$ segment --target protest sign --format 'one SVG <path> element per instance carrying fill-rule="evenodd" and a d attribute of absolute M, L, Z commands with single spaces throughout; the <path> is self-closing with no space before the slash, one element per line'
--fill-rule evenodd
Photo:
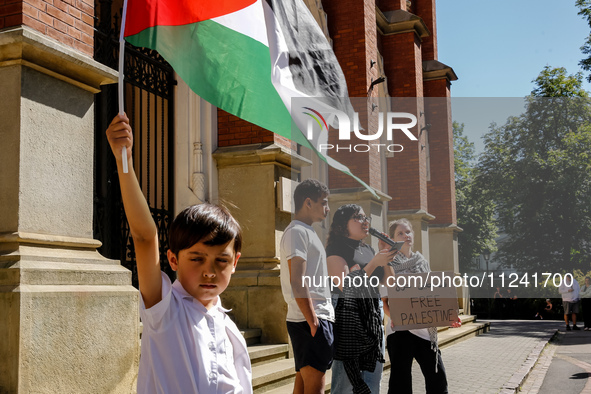
<path fill-rule="evenodd" d="M 454 278 L 455 274 L 451 272 L 431 272 L 429 273 L 396 274 L 396 277 L 392 277 L 387 282 L 390 314 L 396 328 L 413 329 L 430 327 L 449 326 L 458 320 L 458 307 L 457 292 L 452 280 L 445 280 L 445 278 Z"/>

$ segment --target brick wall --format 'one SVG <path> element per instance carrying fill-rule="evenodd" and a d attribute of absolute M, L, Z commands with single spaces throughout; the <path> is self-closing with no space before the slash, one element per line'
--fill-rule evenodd
<path fill-rule="evenodd" d="M 262 143 L 275 143 L 291 149 L 296 149 L 292 142 L 288 139 L 274 133 L 228 113 L 218 108 L 218 147 L 244 145 Z"/>
<path fill-rule="evenodd" d="M 376 0 L 376 4 L 381 11 L 384 12 L 400 9 L 405 10 L 407 9 L 406 4 L 406 0 Z"/>
<path fill-rule="evenodd" d="M 24 25 L 29 27 L 62 43 L 90 56 L 93 56 L 94 34 L 94 0 L 0 0 L 0 28 Z"/>
<path fill-rule="evenodd" d="M 438 60 L 437 47 L 436 15 L 436 4 L 435 0 L 420 0 L 418 1 L 413 1 L 413 5 L 416 11 L 415 14 L 422 18 L 430 32 L 430 36 L 423 38 L 422 49 L 423 60 Z"/>
<path fill-rule="evenodd" d="M 396 153 L 393 158 L 388 159 L 388 194 L 394 198 L 389 203 L 389 210 L 427 209 L 427 184 L 426 149 L 421 147 L 426 145 L 425 134 L 420 134 L 420 130 L 424 124 L 424 120 L 419 114 L 424 111 L 422 105 L 423 87 L 421 40 L 413 31 L 381 37 L 384 59 L 384 69 L 388 79 L 388 90 L 391 97 L 406 98 L 400 100 L 392 99 L 392 108 L 399 112 L 408 112 L 417 116 L 418 125 L 410 131 L 420 139 L 417 143 L 404 138 L 394 141 L 404 146 L 403 152 Z"/>
<path fill-rule="evenodd" d="M 425 112 L 427 116 L 427 122 L 432 125 L 429 131 L 429 140 L 431 167 L 431 176 L 428 185 L 428 211 L 436 217 L 432 224 L 457 224 L 456 207 L 453 145 L 453 136 L 449 82 L 444 78 L 437 80 L 425 82 L 425 94 L 433 98 L 425 98 Z"/>
<path fill-rule="evenodd" d="M 375 1 L 367 0 L 323 0 L 323 7 L 328 17 L 328 27 L 333 43 L 333 48 L 338 59 L 346 79 L 350 97 L 367 97 L 368 88 L 373 80 L 378 78 L 377 67 L 370 67 L 370 60 L 377 61 L 377 42 Z M 333 150 L 329 151 L 330 156 L 348 167 L 357 176 L 374 188 L 381 190 L 381 174 L 380 155 L 378 151 L 374 149 L 367 152 L 355 152 L 353 147 L 352 151 L 344 150 L 337 152 Z M 329 188 L 346 188 L 359 187 L 359 183 L 350 177 L 330 168 L 329 173 Z M 361 122 L 366 131 L 375 132 L 378 126 L 377 114 L 364 117 L 368 110 L 364 99 L 362 107 L 356 109 L 360 114 Z M 336 133 L 330 133 L 329 143 L 334 145 L 347 146 L 368 143 L 354 137 L 349 141 L 339 141 Z M 371 96 L 375 97 L 378 93 L 376 88 Z"/>

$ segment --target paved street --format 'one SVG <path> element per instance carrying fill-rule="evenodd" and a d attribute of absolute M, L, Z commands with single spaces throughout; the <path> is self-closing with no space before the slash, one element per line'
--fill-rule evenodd
<path fill-rule="evenodd" d="M 450 394 L 465 393 L 516 393 L 516 388 L 524 382 L 524 378 L 530 373 L 546 344 L 559 328 L 564 330 L 564 323 L 557 321 L 509 321 L 491 320 L 491 329 L 488 333 L 466 340 L 443 349 L 442 354 L 447 373 L 449 384 L 449 390 Z M 413 387 L 415 393 L 425 393 L 424 382 L 419 366 L 415 363 L 413 367 Z M 386 394 L 390 373 L 388 370 L 383 376 L 381 394 Z M 544 393 L 577 393 L 580 391 L 551 390 Z M 579 331 L 586 334 L 591 341 L 591 332 Z M 591 352 L 586 355 L 591 356 Z M 591 364 L 591 360 L 586 360 Z"/>

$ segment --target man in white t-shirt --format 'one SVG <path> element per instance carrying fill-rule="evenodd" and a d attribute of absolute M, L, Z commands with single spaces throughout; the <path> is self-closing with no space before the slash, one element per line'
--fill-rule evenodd
<path fill-rule="evenodd" d="M 299 184 L 294 191 L 295 214 L 294 219 L 287 227 L 281 241 L 281 283 L 283 295 L 288 306 L 287 319 L 287 327 L 294 350 L 296 377 L 293 393 L 324 393 L 325 373 L 332 363 L 334 337 L 333 336 L 334 311 L 329 287 L 325 248 L 311 225 L 315 222 L 319 222 L 325 219 L 329 212 L 328 201 L 329 189 L 323 184 L 310 178 Z"/>
<path fill-rule="evenodd" d="M 564 312 L 564 318 L 566 325 L 566 331 L 570 331 L 571 329 L 569 325 L 569 316 L 571 317 L 573 324 L 573 330 L 581 330 L 577 325 L 577 313 L 579 313 L 579 297 L 580 287 L 577 281 L 573 279 L 572 273 L 569 279 L 565 279 L 569 276 L 562 277 L 564 278 L 559 288 L 559 292 L 562 297 Z M 567 281 L 569 281 L 571 285 L 567 286 Z"/>

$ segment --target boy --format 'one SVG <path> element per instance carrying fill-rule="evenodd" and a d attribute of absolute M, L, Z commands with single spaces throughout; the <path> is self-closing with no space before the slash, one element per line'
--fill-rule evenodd
<path fill-rule="evenodd" d="M 204 204 L 188 207 L 176 217 L 171 226 L 169 239 L 170 248 L 167 252 L 168 261 L 178 278 L 172 285 L 169 279 L 160 269 L 158 239 L 156 227 L 132 167 L 133 161 L 131 157 L 133 138 L 128 118 L 124 115 L 117 115 L 105 133 L 116 159 L 124 206 L 135 246 L 140 294 L 140 313 L 144 326 L 137 389 L 138 393 L 252 393 L 251 368 L 245 342 L 234 323 L 226 315 L 218 297 L 227 287 L 240 255 L 242 239 L 240 226 L 226 209 L 210 204 Z M 121 152 L 124 145 L 127 149 L 128 173 L 123 173 Z"/>
<path fill-rule="evenodd" d="M 311 224 L 324 220 L 329 212 L 328 201 L 329 189 L 317 180 L 308 179 L 299 184 L 294 191 L 295 214 L 294 219 L 287 227 L 281 241 L 281 282 L 283 295 L 288 306 L 287 319 L 287 329 L 293 345 L 296 374 L 294 393 L 324 393 L 325 373 L 332 363 L 334 310 L 331 301 L 330 289 L 325 285 L 328 272 L 324 247 Z"/>

